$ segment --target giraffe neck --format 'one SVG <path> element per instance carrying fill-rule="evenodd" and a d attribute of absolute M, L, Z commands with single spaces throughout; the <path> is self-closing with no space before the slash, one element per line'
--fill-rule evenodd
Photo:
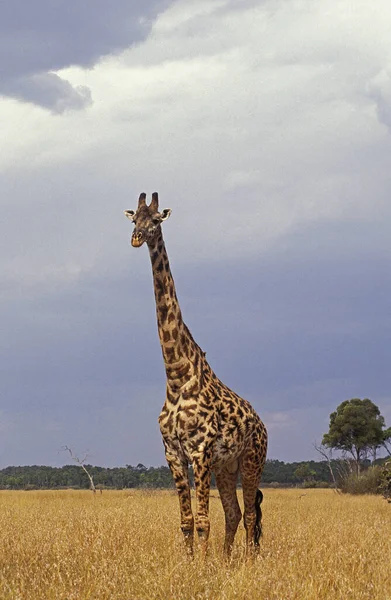
<path fill-rule="evenodd" d="M 176 293 L 174 281 L 171 272 L 167 253 L 161 230 L 157 237 L 149 247 L 150 256 L 152 265 L 158 329 L 168 382 L 178 387 L 185 385 L 190 379 L 197 379 L 203 352 L 194 340 L 183 320 Z"/>

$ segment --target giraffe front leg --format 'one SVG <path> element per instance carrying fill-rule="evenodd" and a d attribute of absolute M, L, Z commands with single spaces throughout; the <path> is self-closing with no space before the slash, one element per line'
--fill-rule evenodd
<path fill-rule="evenodd" d="M 204 559 L 207 553 L 210 528 L 209 511 L 209 502 L 211 475 L 210 461 L 209 461 L 204 454 L 202 455 L 193 456 L 193 463 L 194 479 L 196 490 L 196 498 L 197 504 L 195 521 L 201 554 Z"/>
<path fill-rule="evenodd" d="M 190 556 L 193 556 L 194 532 L 194 520 L 191 507 L 191 497 L 188 470 L 188 463 L 182 460 L 174 448 L 170 448 L 164 441 L 166 459 L 174 479 L 179 499 L 181 519 L 181 528 L 184 538 L 186 550 Z"/>

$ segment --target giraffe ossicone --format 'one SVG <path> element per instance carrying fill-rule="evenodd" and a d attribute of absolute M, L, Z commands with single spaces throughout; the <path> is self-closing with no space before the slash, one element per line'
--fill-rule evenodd
<path fill-rule="evenodd" d="M 159 419 L 167 461 L 172 473 L 178 493 L 181 518 L 181 527 L 188 552 L 193 553 L 194 527 L 197 531 L 201 552 L 206 554 L 210 527 L 209 516 L 209 499 L 211 476 L 214 472 L 225 515 L 225 554 L 230 555 L 238 526 L 242 516 L 236 493 L 237 481 L 240 474 L 243 493 L 247 551 L 252 552 L 259 547 L 262 514 L 261 505 L 263 496 L 258 487 L 266 458 L 267 444 L 266 428 L 250 403 L 239 396 L 218 379 L 206 359 L 206 355 L 194 340 L 182 317 L 162 233 L 161 223 L 171 215 L 171 209 L 159 210 L 158 195 L 155 191 L 148 206 L 145 192 L 140 195 L 137 210 L 123 211 L 135 225 L 131 240 L 132 246 L 148 245 L 152 266 L 158 330 L 166 372 L 166 398 Z M 196 497 L 195 520 L 192 511 L 188 468 L 191 463 L 193 468 Z"/>

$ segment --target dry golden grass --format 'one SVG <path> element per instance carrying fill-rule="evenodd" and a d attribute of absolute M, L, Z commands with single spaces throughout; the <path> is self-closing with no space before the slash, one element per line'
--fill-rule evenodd
<path fill-rule="evenodd" d="M 243 560 L 244 529 L 240 526 L 231 563 L 226 565 L 221 554 L 224 531 L 223 513 L 216 491 L 212 491 L 211 506 L 211 545 L 209 560 L 203 565 L 196 559 L 190 562 L 184 555 L 179 528 L 178 502 L 174 493 L 166 492 L 145 493 L 133 491 L 107 492 L 94 496 L 88 491 L 0 492 L 0 600 L 85 600 L 199 599 L 358 600 L 391 600 L 391 506 L 380 498 L 339 496 L 329 490 L 266 490 L 264 506 L 264 535 L 259 558 L 252 562 Z"/>

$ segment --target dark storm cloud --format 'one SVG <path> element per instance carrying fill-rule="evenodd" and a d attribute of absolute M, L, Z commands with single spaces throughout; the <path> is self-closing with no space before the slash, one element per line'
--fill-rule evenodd
<path fill-rule="evenodd" d="M 52 73 L 38 73 L 27 76 L 16 78 L 4 83 L 2 87 L 3 94 L 7 95 L 36 104 L 49 109 L 56 113 L 61 113 L 67 109 L 81 109 L 92 103 L 91 92 L 87 86 L 79 86 L 75 88 L 67 81 Z"/>
<path fill-rule="evenodd" d="M 90 90 L 84 88 L 75 90 L 69 83 L 50 72 L 73 65 L 93 66 L 102 56 L 117 52 L 142 40 L 148 35 L 153 20 L 160 11 L 169 4 L 168 0 L 146 0 L 142 2 L 123 0 L 108 2 L 104 0 L 85 0 L 81 2 L 42 0 L 31 2 L 24 0 L 0 3 L 0 94 L 26 100 L 51 109 L 55 112 L 61 112 L 69 108 L 73 109 L 82 108 L 91 102 Z"/>
<path fill-rule="evenodd" d="M 315 437 L 324 431 L 329 413 L 343 400 L 352 396 L 387 397 L 391 382 L 388 360 L 391 333 L 388 304 L 391 288 L 389 259 L 372 250 L 370 240 L 376 232 L 368 225 L 356 224 L 344 235 L 341 225 L 310 226 L 301 231 L 300 242 L 292 235 L 279 251 L 241 263 L 218 261 L 205 264 L 174 266 L 173 270 L 184 318 L 217 373 L 226 383 L 251 401 L 265 420 L 271 415 L 270 426 L 288 428 L 283 445 L 277 443 L 278 433 L 271 434 L 271 456 L 300 459 L 308 457 Z M 95 452 L 95 461 L 113 464 L 142 461 L 152 465 L 164 461 L 156 420 L 164 399 L 164 371 L 157 334 L 150 267 L 141 255 L 129 249 L 128 263 L 122 268 L 103 274 L 96 270 L 74 285 L 58 287 L 34 298 L 22 297 L 13 305 L 0 349 L 2 380 L 8 404 L 2 407 L 21 415 L 44 410 L 46 435 L 53 445 L 53 461 L 57 444 L 83 443 Z M 299 435 L 300 425 L 292 422 L 296 412 L 312 426 Z M 343 257 L 343 245 L 347 241 L 353 251 Z M 144 267 L 141 274 L 134 268 L 141 261 Z M 143 300 L 139 308 L 136 300 L 138 293 Z"/>
<path fill-rule="evenodd" d="M 354 380 L 355 392 L 386 396 L 391 384 L 387 358 L 391 335 L 388 302 L 391 291 L 390 258 L 373 250 L 373 236 L 386 234 L 386 227 L 358 224 L 351 226 L 349 234 L 340 224 L 302 228 L 299 242 L 293 235 L 279 252 L 238 265 L 231 261 L 229 270 L 216 265 L 214 273 L 202 269 L 199 281 L 186 278 L 182 286 L 192 298 L 191 305 L 201 344 L 208 350 L 208 356 L 224 380 L 254 397 L 258 394 L 266 401 L 266 410 L 279 410 L 323 404 L 326 398 L 283 396 L 283 390 L 324 380 L 345 379 Z M 348 256 L 343 250 L 348 244 L 352 248 Z M 276 394 L 281 396 L 277 408 L 275 404 Z M 331 403 L 335 403 L 344 398 L 330 398 Z"/>

